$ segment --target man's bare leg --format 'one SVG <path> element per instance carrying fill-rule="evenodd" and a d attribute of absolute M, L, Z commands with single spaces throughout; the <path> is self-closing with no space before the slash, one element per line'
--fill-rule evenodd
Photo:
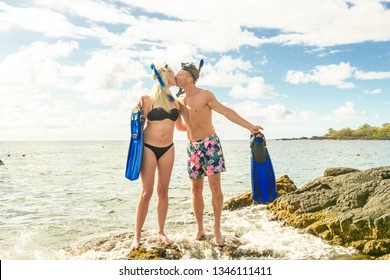
<path fill-rule="evenodd" d="M 192 194 L 192 202 L 195 218 L 197 225 L 197 232 L 195 236 L 195 240 L 199 240 L 203 238 L 205 235 L 203 224 L 204 203 L 203 194 L 203 188 L 204 178 L 199 178 L 201 179 L 190 179 Z"/>
<path fill-rule="evenodd" d="M 221 218 L 223 203 L 223 194 L 221 188 L 220 173 L 209 176 L 208 175 L 209 186 L 211 191 L 212 197 L 212 204 L 214 215 L 214 240 L 217 246 L 223 246 L 224 242 L 223 235 L 222 237 L 220 225 L 221 223 Z"/>

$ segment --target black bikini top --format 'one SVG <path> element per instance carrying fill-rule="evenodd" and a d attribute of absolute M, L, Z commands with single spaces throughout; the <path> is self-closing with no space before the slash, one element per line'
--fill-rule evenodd
<path fill-rule="evenodd" d="M 154 108 L 148 113 L 147 118 L 150 121 L 160 121 L 165 119 L 169 119 L 173 121 L 175 121 L 178 119 L 179 115 L 179 113 L 177 109 L 175 108 L 171 109 L 169 113 L 162 108 Z"/>

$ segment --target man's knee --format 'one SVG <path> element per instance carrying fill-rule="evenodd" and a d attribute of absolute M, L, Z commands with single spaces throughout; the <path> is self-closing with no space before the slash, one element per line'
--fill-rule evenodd
<path fill-rule="evenodd" d="M 202 188 L 192 188 L 192 193 L 193 197 L 202 197 L 203 195 L 203 193 Z"/>
<path fill-rule="evenodd" d="M 212 191 L 212 198 L 218 200 L 223 200 L 223 193 L 220 188 L 218 189 L 214 189 L 216 190 Z"/>
<path fill-rule="evenodd" d="M 191 181 L 191 187 L 192 195 L 195 196 L 199 197 L 202 196 L 203 190 L 203 179 L 194 179 L 192 180 Z"/>

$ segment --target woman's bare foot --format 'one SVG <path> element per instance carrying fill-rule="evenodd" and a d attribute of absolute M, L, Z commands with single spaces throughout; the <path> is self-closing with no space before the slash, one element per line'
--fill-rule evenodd
<path fill-rule="evenodd" d="M 158 233 L 158 239 L 164 243 L 166 245 L 170 245 L 174 242 L 168 238 L 165 234 L 166 233 Z"/>
<path fill-rule="evenodd" d="M 204 231 L 201 231 L 197 232 L 194 238 L 194 239 L 199 241 L 200 240 L 204 239 L 205 238 L 205 234 Z"/>
<path fill-rule="evenodd" d="M 130 247 L 130 252 L 134 250 L 138 250 L 140 246 L 140 244 L 139 240 L 134 239 Z"/>

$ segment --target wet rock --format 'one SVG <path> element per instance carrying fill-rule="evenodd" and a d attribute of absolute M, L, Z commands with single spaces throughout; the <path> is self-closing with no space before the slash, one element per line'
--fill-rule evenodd
<path fill-rule="evenodd" d="M 171 260 L 176 260 L 181 258 L 181 251 L 176 245 L 166 246 L 161 243 L 157 238 L 147 237 L 148 241 L 147 246 L 142 246 L 137 250 L 130 252 L 130 248 L 133 237 L 133 233 L 119 233 L 117 234 L 112 234 L 108 236 L 102 236 L 93 238 L 77 243 L 73 247 L 68 249 L 69 254 L 74 257 L 78 257 L 90 259 L 116 259 L 139 260 L 162 260 L 166 259 Z"/>
<path fill-rule="evenodd" d="M 289 193 L 297 190 L 297 188 L 295 184 L 288 176 L 289 175 L 284 175 L 276 180 L 276 181 L 278 196 L 279 197 L 287 193 Z"/>
<path fill-rule="evenodd" d="M 240 208 L 249 206 L 253 204 L 253 198 L 252 193 L 253 192 L 249 191 L 237 197 L 232 198 L 226 202 L 225 202 L 223 206 L 223 210 L 231 210 L 229 211 L 235 210 Z"/>
<path fill-rule="evenodd" d="M 350 173 L 352 172 L 356 172 L 360 171 L 360 170 L 352 168 L 344 167 L 335 167 L 331 168 L 327 168 L 324 173 L 324 175 L 325 177 L 330 176 L 337 176 Z"/>
<path fill-rule="evenodd" d="M 181 252 L 178 246 L 170 245 L 172 246 L 163 247 L 159 247 L 149 248 L 141 247 L 137 250 L 134 250 L 127 255 L 126 259 L 129 260 L 179 260 L 182 256 Z"/>
<path fill-rule="evenodd" d="M 243 248 L 239 238 L 231 236 L 226 236 L 225 241 L 225 245 L 222 247 L 214 245 L 213 235 L 207 235 L 202 241 L 182 240 L 179 242 L 166 246 L 159 241 L 147 234 L 144 238 L 145 242 L 141 245 L 139 249 L 131 251 L 129 250 L 132 240 L 133 234 L 127 233 L 119 233 L 107 236 L 97 237 L 80 242 L 68 250 L 69 254 L 74 258 L 99 259 L 112 259 L 141 260 L 168 260 L 191 259 L 258 259 L 283 257 L 279 253 L 269 249 L 260 250 L 256 250 L 248 248 Z M 110 254 L 112 252 L 115 254 Z"/>
<path fill-rule="evenodd" d="M 69 249 L 70 254 L 75 256 L 79 256 L 84 254 L 88 252 L 97 252 L 95 251 L 104 252 L 109 252 L 116 249 L 117 250 L 121 247 L 126 247 L 126 246 L 130 247 L 132 239 L 131 235 L 126 233 L 122 233 L 124 234 L 111 235 L 107 237 L 98 237 L 90 239 L 85 241 L 81 241 L 73 246 L 73 247 Z"/>
<path fill-rule="evenodd" d="M 280 197 L 266 207 L 272 213 L 273 219 L 282 221 L 291 226 L 300 228 L 309 233 L 320 237 L 334 244 L 353 247 L 370 256 L 378 257 L 390 254 L 390 167 L 380 167 L 362 171 L 349 168 L 337 168 L 327 169 L 322 177 L 317 178 L 296 191 Z"/>
<path fill-rule="evenodd" d="M 253 204 L 254 204 L 252 193 L 252 191 L 249 191 L 237 197 L 232 198 L 226 202 L 225 202 L 223 206 L 223 210 L 230 210 L 230 211 L 249 206 Z M 293 181 L 286 175 L 284 175 L 276 180 L 276 181 L 278 196 L 281 196 L 287 193 L 297 190 L 297 188 Z"/>

